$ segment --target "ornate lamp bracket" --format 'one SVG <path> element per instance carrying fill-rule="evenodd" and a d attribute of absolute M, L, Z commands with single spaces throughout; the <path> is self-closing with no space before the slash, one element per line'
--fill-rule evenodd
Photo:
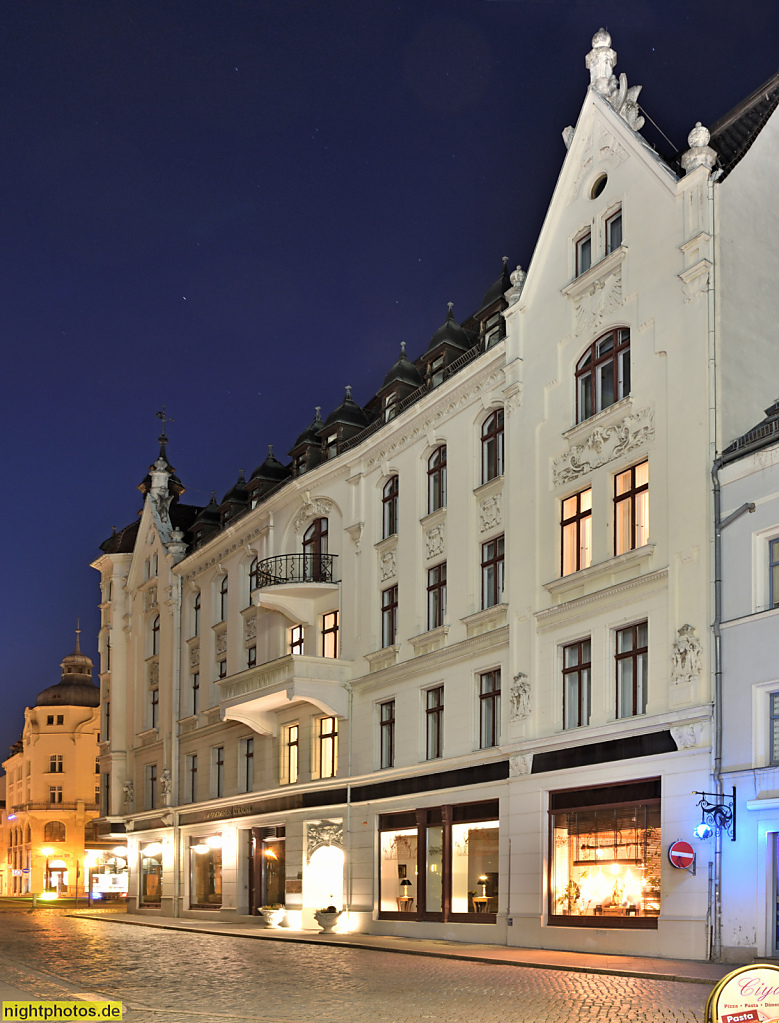
<path fill-rule="evenodd" d="M 717 831 L 725 832 L 734 843 L 736 839 L 736 789 L 734 785 L 731 795 L 720 793 L 711 793 L 695 791 L 691 794 L 702 796 L 697 805 L 701 808 L 701 823 L 708 824 Z"/>

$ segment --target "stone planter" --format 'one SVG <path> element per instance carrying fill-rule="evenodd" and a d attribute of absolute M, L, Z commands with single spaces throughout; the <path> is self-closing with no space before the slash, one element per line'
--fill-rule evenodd
<path fill-rule="evenodd" d="M 332 933 L 337 923 L 342 911 L 330 912 L 320 911 L 316 911 L 314 915 L 317 922 L 324 933 Z"/>
<path fill-rule="evenodd" d="M 286 912 L 285 907 L 271 909 L 261 908 L 260 913 L 265 922 L 266 926 L 274 928 L 279 928 L 282 924 L 284 920 Z"/>

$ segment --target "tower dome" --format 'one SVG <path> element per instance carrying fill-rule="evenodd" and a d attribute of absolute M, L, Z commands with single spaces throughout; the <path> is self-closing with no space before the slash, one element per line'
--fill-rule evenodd
<path fill-rule="evenodd" d="M 92 681 L 93 661 L 80 651 L 80 627 L 76 628 L 76 643 L 74 651 L 63 659 L 61 663 L 62 677 L 60 682 L 43 690 L 36 699 L 36 706 L 75 706 L 98 707 L 100 702 L 100 690 Z"/>

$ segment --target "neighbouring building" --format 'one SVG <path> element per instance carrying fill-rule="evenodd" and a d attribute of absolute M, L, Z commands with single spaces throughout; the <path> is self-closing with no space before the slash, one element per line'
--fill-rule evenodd
<path fill-rule="evenodd" d="M 92 682 L 92 660 L 80 651 L 78 630 L 75 651 L 63 659 L 61 681 L 41 691 L 33 707 L 26 708 L 23 733 L 2 765 L 5 772 L 6 798 L 3 825 L 3 843 L 5 850 L 0 891 L 5 895 L 22 895 L 52 890 L 65 895 L 86 894 L 90 865 L 102 857 L 109 844 L 96 838 L 93 823 L 98 813 L 100 775 L 98 755 L 100 689 Z"/>
<path fill-rule="evenodd" d="M 721 648 L 722 726 L 721 776 L 724 795 L 736 793 L 735 842 L 728 833 L 722 836 L 723 884 L 723 954 L 734 961 L 779 957 L 779 400 L 765 410 L 766 418 L 727 447 L 718 463 L 718 478 L 721 488 L 721 611 L 718 617 Z"/>
<path fill-rule="evenodd" d="M 696 124 L 685 151 L 664 158 L 643 139 L 637 88 L 613 74 L 617 56 L 602 29 L 586 59 L 591 81 L 576 125 L 563 131 L 567 152 L 527 273 L 504 266 L 478 309 L 458 321 L 451 306 L 443 324 L 413 360 L 403 348 L 374 396 L 362 407 L 350 395 L 323 419 L 319 411 L 281 462 L 272 453 L 218 502 L 191 507 L 163 446 L 142 485 L 141 517 L 106 541 L 94 566 L 101 573 L 102 833 L 128 842 L 131 910 L 152 915 L 237 917 L 282 902 L 291 926 L 313 927 L 316 908 L 344 908 L 340 927 L 380 933 L 703 959 L 716 944 L 710 925 L 707 845 L 701 843 L 696 873 L 671 866 L 668 844 L 691 835 L 698 811 L 693 793 L 712 787 L 713 461 L 725 442 L 747 430 L 755 399 L 768 403 L 777 384 L 773 334 L 779 314 L 770 256 L 775 245 L 776 78 L 709 130 Z"/>

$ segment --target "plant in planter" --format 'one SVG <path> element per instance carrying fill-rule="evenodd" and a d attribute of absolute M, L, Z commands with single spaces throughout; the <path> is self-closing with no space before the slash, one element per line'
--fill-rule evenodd
<path fill-rule="evenodd" d="M 573 915 L 576 904 L 579 900 L 581 895 L 581 891 L 579 885 L 571 879 L 556 900 L 557 904 L 562 907 L 562 912 L 567 915 Z"/>
<path fill-rule="evenodd" d="M 324 933 L 331 933 L 334 929 L 343 911 L 340 911 L 333 905 L 315 911 L 314 917 Z"/>
<path fill-rule="evenodd" d="M 267 926 L 276 928 L 280 927 L 284 919 L 286 912 L 285 908 L 281 903 L 276 903 L 261 907 L 260 912 Z"/>

